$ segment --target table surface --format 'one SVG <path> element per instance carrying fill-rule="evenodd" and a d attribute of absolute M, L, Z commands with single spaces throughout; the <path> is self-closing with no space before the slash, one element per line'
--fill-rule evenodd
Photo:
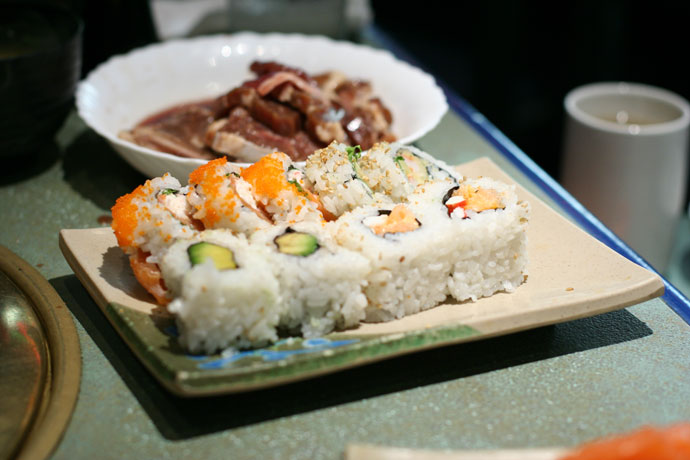
<path fill-rule="evenodd" d="M 419 353 L 286 386 L 238 395 L 197 399 L 178 398 L 165 391 L 131 353 L 77 279 L 58 249 L 59 229 L 100 227 L 115 199 L 145 181 L 73 113 L 51 146 L 44 149 L 38 160 L 18 171 L 5 172 L 0 178 L 0 243 L 21 256 L 47 278 L 63 299 L 75 318 L 82 350 L 83 370 L 79 397 L 73 417 L 52 458 L 341 458 L 348 442 L 434 449 L 467 449 L 571 446 L 603 435 L 631 430 L 645 424 L 663 424 L 690 419 L 690 327 L 661 299 L 654 299 L 619 311 L 506 336 Z M 453 165 L 487 155 L 516 180 L 559 211 L 559 205 L 460 116 L 450 111 L 436 128 L 418 142 L 418 146 Z M 668 279 L 682 288 L 688 288 L 686 253 L 690 240 L 686 231 L 680 233 Z"/>

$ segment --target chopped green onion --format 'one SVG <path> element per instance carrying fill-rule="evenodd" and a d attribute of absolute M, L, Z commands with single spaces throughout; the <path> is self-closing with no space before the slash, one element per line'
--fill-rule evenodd
<path fill-rule="evenodd" d="M 349 161 L 354 164 L 361 156 L 362 149 L 361 149 L 360 145 L 357 145 L 353 147 L 346 147 L 346 151 Z"/>
<path fill-rule="evenodd" d="M 291 184 L 292 184 L 297 188 L 298 192 L 303 193 L 304 193 L 304 189 L 302 187 L 297 181 L 298 180 L 291 180 L 287 182 Z"/>

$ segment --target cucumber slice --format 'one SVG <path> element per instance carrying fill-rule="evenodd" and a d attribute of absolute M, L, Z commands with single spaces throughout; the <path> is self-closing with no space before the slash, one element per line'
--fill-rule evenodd
<path fill-rule="evenodd" d="M 427 182 L 429 179 L 429 174 L 427 170 L 427 163 L 425 160 L 406 150 L 401 149 L 397 153 L 395 160 L 396 163 L 399 168 L 407 178 L 410 183 L 417 185 Z"/>

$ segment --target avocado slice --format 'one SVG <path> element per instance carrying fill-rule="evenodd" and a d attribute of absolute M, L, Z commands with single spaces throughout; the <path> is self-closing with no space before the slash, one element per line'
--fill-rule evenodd
<path fill-rule="evenodd" d="M 208 242 L 201 242 L 190 245 L 187 250 L 190 262 L 193 266 L 204 263 L 206 260 L 211 259 L 218 270 L 225 270 L 238 268 L 234 258 L 234 254 L 230 249 Z"/>
<path fill-rule="evenodd" d="M 312 235 L 305 233 L 292 231 L 289 229 L 285 233 L 275 238 L 274 241 L 280 253 L 304 257 L 313 254 L 319 247 L 317 239 Z"/>
<path fill-rule="evenodd" d="M 410 182 L 414 185 L 422 184 L 429 180 L 429 174 L 427 168 L 427 162 L 421 158 L 406 150 L 399 150 L 395 158 L 395 161 L 397 165 Z"/>

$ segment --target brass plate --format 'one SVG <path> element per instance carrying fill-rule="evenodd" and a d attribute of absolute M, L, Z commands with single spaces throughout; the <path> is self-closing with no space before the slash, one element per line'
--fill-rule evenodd
<path fill-rule="evenodd" d="M 3 396 L 0 400 L 0 459 L 11 458 L 47 458 L 56 447 L 64 432 L 72 414 L 78 394 L 81 374 L 81 361 L 79 341 L 73 320 L 65 304 L 45 278 L 36 270 L 4 246 L 0 246 L 0 376 L 0 390 Z"/>

